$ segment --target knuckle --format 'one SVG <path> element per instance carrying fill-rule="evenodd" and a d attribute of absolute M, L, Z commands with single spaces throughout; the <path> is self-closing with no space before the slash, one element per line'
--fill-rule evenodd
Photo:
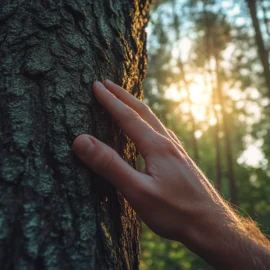
<path fill-rule="evenodd" d="M 175 146 L 172 141 L 164 137 L 165 138 L 161 138 L 159 143 L 160 145 L 161 150 L 164 151 L 171 153 L 173 153 L 173 155 L 176 151 Z"/>
<path fill-rule="evenodd" d="M 110 169 L 113 163 L 115 158 L 114 151 L 109 149 L 104 148 L 102 145 L 97 145 L 93 153 L 94 161 L 95 159 L 95 163 L 94 165 L 97 170 L 103 173 Z"/>
<path fill-rule="evenodd" d="M 177 136 L 176 135 L 171 129 L 167 128 L 167 130 L 170 135 L 173 139 L 178 140 Z"/>
<path fill-rule="evenodd" d="M 117 121 L 117 124 L 121 126 L 122 125 L 126 124 L 127 123 L 133 122 L 138 120 L 139 116 L 138 114 L 129 108 L 126 108 L 123 112 L 123 117 Z"/>
<path fill-rule="evenodd" d="M 174 133 L 171 129 L 167 128 L 166 127 L 167 131 L 171 134 L 169 135 L 174 135 Z"/>
<path fill-rule="evenodd" d="M 141 102 L 139 102 L 139 111 L 141 114 L 145 114 L 151 112 L 151 108 L 146 104 Z"/>
<path fill-rule="evenodd" d="M 110 170 L 111 166 L 113 166 L 114 161 L 115 159 L 115 155 L 114 151 L 107 151 L 109 153 L 107 153 L 105 158 L 104 159 L 103 169 L 105 173 L 106 172 Z"/>

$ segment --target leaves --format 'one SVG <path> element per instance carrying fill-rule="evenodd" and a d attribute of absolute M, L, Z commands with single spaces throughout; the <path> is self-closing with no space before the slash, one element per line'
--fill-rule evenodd
<path fill-rule="evenodd" d="M 262 75 L 262 67 L 257 54 L 256 42 L 250 30 L 252 25 L 244 0 L 238 2 L 228 1 L 197 1 L 185 0 L 181 1 L 163 0 L 152 11 L 152 19 L 148 29 L 149 68 L 147 77 L 144 85 L 145 91 L 145 100 L 166 126 L 174 131 L 190 155 L 194 157 L 194 144 L 191 138 L 195 135 L 199 156 L 199 166 L 215 186 L 217 181 L 216 170 L 217 151 L 215 138 L 216 134 L 220 144 L 222 184 L 221 192 L 225 198 L 230 199 L 230 195 L 226 157 L 226 148 L 224 140 L 223 120 L 220 102 L 216 97 L 217 85 L 217 73 L 215 59 L 219 59 L 220 63 L 218 74 L 223 92 L 223 101 L 230 132 L 233 164 L 238 194 L 238 207 L 242 215 L 252 217 L 257 221 L 264 232 L 269 234 L 270 214 L 270 169 L 269 165 L 270 155 L 270 127 L 269 123 L 270 111 L 269 100 L 265 98 L 266 88 Z M 159 238 L 143 224 L 141 238 L 142 253 L 141 262 L 141 269 L 211 269 L 203 261 L 180 244 Z M 250 146 L 256 145 L 260 139 L 263 143 L 259 147 L 263 158 L 254 165 L 248 165 L 243 158 L 242 153 Z M 269 14 L 270 6 L 267 1 L 262 0 L 257 12 L 262 12 L 266 18 L 259 17 L 265 40 L 269 40 L 266 24 L 270 22 Z M 248 157 L 256 159 L 256 154 L 249 152 Z M 194 117 L 195 122 L 192 126 L 191 117 Z M 173 93 L 169 99 L 168 92 Z"/>

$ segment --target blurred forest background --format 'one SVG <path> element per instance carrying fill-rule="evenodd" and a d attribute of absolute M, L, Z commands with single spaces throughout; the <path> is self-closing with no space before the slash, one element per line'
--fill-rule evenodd
<path fill-rule="evenodd" d="M 257 221 L 264 234 L 269 234 L 270 216 L 270 72 L 269 64 L 270 38 L 270 0 L 210 1 L 190 0 L 162 0 L 153 2 L 150 22 L 147 29 L 148 37 L 149 69 L 145 84 L 145 100 L 166 126 L 175 132 L 191 156 L 225 198 L 235 205 L 240 213 Z M 156 269 L 176 270 L 183 269 L 211 269 L 203 261 L 177 242 L 164 240 L 153 233 L 143 224 L 141 238 L 141 270 Z"/>

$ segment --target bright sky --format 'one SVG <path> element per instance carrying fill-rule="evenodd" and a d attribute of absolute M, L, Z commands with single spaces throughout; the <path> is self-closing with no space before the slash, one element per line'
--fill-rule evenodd
<path fill-rule="evenodd" d="M 190 109 L 188 102 L 182 102 L 189 94 L 192 103 L 191 110 L 197 122 L 207 122 L 211 125 L 215 125 L 217 120 L 213 117 L 209 117 L 209 107 L 211 103 L 211 89 L 206 87 L 204 77 L 200 74 L 195 74 L 193 70 L 193 74 L 188 74 L 192 79 L 188 89 L 184 89 L 180 86 L 176 84 L 172 84 L 168 89 L 165 95 L 166 98 L 180 101 L 182 111 L 188 113 Z M 226 89 L 226 92 L 235 100 L 239 100 L 238 106 L 245 106 L 248 112 L 250 112 L 250 116 L 243 119 L 250 126 L 261 118 L 261 112 L 260 105 L 256 102 L 259 99 L 260 95 L 258 90 L 253 88 L 249 89 L 244 93 L 240 88 L 235 87 L 230 89 Z M 261 146 L 263 142 L 250 140 L 251 135 L 247 135 L 244 140 L 246 148 L 236 162 L 240 164 L 245 164 L 252 167 L 260 167 L 267 162 L 261 150 Z M 192 39 L 187 35 L 183 35 L 179 42 L 173 42 L 173 48 L 171 51 L 173 59 L 181 58 L 183 62 L 188 62 L 188 58 L 192 47 Z M 229 1 L 222 1 L 221 6 L 226 9 L 229 16 L 234 24 L 240 25 L 245 23 L 245 18 L 241 17 L 239 4 L 235 3 L 236 2 L 231 0 Z M 234 50 L 234 45 L 229 45 L 227 49 L 224 52 L 224 59 L 229 59 Z M 247 93 L 256 101 L 253 102 L 247 102 L 243 103 L 241 100 L 245 100 Z M 198 129 L 195 134 L 198 139 L 202 135 L 203 131 Z M 222 65 L 228 69 L 230 69 L 229 62 L 223 61 Z M 151 33 L 151 24 L 147 30 L 150 35 Z M 170 12 L 170 8 L 166 8 L 165 12 Z M 220 110 L 218 109 L 216 104 L 215 110 Z M 186 30 L 180 30 L 184 32 Z"/>

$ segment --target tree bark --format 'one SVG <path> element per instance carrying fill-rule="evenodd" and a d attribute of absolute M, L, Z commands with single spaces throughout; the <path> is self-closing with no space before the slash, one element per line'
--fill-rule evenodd
<path fill-rule="evenodd" d="M 0 269 L 138 269 L 139 259 L 139 223 L 133 210 L 121 195 L 103 179 L 87 169 L 73 154 L 72 143 L 75 137 L 82 133 L 90 133 L 115 148 L 128 163 L 134 166 L 137 153 L 135 146 L 114 124 L 111 118 L 95 100 L 90 86 L 96 80 L 110 79 L 121 85 L 136 96 L 142 99 L 142 83 L 147 65 L 144 29 L 148 19 L 149 1 L 99 0 L 47 0 L 35 1 L 17 0 L 9 1 L 5 0 L 0 2 L 0 174 Z"/>
<path fill-rule="evenodd" d="M 265 48 L 265 46 L 260 27 L 258 18 L 257 17 L 257 11 L 256 0 L 246 0 L 249 10 L 253 25 L 253 26 L 255 33 L 255 38 L 257 46 L 258 52 L 262 66 L 263 66 L 263 72 L 267 89 L 268 89 L 268 95 L 270 98 L 270 73 L 269 60 L 269 56 L 268 52 Z"/>

